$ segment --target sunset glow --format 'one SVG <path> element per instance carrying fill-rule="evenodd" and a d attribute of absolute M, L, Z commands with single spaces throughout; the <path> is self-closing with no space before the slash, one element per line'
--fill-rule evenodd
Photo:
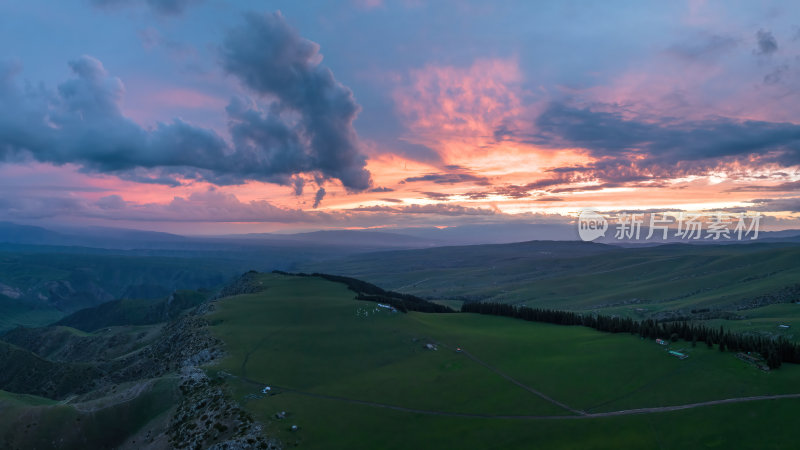
<path fill-rule="evenodd" d="M 341 3 L 312 12 L 293 2 L 270 3 L 270 12 L 254 1 L 248 14 L 210 2 L 199 2 L 178 14 L 163 17 L 140 2 L 130 6 L 85 2 L 80 20 L 59 25 L 57 32 L 78 37 L 41 45 L 43 38 L 8 27 L 0 28 L 4 49 L 0 66 L 0 97 L 6 107 L 0 115 L 1 219 L 19 222 L 118 225 L 201 234 L 247 231 L 449 225 L 530 220 L 543 214 L 568 223 L 583 206 L 604 210 L 749 210 L 765 214 L 767 228 L 780 229 L 800 226 L 800 113 L 797 98 L 800 40 L 791 16 L 744 3 L 738 15 L 719 2 L 668 2 L 629 12 L 631 19 L 612 31 L 602 24 L 611 11 L 560 5 L 473 5 L 377 1 Z M 53 4 L 45 15 L 34 5 L 5 5 L 32 28 L 43 27 L 69 6 Z M 218 26 L 207 31 L 202 25 L 213 17 Z M 335 28 L 325 21 L 331 13 L 338 18 Z M 299 91 L 319 93 L 314 99 Z"/>

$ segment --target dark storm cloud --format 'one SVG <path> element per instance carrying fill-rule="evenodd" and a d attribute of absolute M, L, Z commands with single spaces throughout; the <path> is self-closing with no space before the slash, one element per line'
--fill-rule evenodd
<path fill-rule="evenodd" d="M 145 4 L 155 12 L 162 15 L 180 15 L 190 6 L 200 3 L 203 0 L 88 0 L 94 6 L 106 9 L 111 9 L 129 6 Z"/>
<path fill-rule="evenodd" d="M 243 25 L 230 31 L 221 47 L 222 63 L 226 71 L 240 79 L 245 85 L 264 98 L 275 100 L 267 114 L 241 108 L 236 109 L 239 121 L 236 131 L 240 144 L 246 141 L 249 151 L 273 153 L 277 151 L 290 158 L 281 162 L 287 166 L 299 168 L 312 167 L 327 177 L 339 179 L 349 190 L 363 190 L 369 188 L 371 181 L 353 124 L 360 109 L 350 89 L 338 82 L 328 68 L 322 64 L 318 45 L 302 37 L 287 24 L 280 13 L 268 14 L 246 14 Z M 276 147 L 270 142 L 264 143 L 252 137 L 271 135 L 275 133 L 281 144 L 295 149 L 287 152 L 280 146 Z M 287 123 L 285 117 L 293 117 L 294 123 Z"/>
<path fill-rule="evenodd" d="M 752 154 L 763 155 L 769 152 L 776 152 L 770 159 L 782 164 L 789 165 L 800 163 L 800 126 L 789 123 L 781 123 L 758 121 L 736 121 L 724 118 L 694 121 L 682 121 L 671 118 L 665 118 L 655 121 L 628 119 L 618 112 L 594 111 L 587 108 L 576 108 L 554 102 L 537 120 L 538 133 L 537 142 L 552 145 L 575 146 L 587 149 L 596 157 L 616 157 L 622 159 L 606 163 L 609 169 L 613 167 L 625 168 L 624 159 L 631 156 L 646 156 L 643 165 L 668 167 L 682 162 L 688 165 L 704 166 L 700 161 L 707 160 L 718 161 L 722 158 L 744 157 Z M 637 178 L 633 172 L 630 179 Z"/>
<path fill-rule="evenodd" d="M 763 55 L 770 55 L 774 53 L 778 50 L 778 45 L 776 39 L 770 31 L 760 30 L 756 34 L 756 41 L 757 45 L 756 54 Z"/>
<path fill-rule="evenodd" d="M 151 130 L 144 129 L 122 115 L 118 105 L 125 89 L 119 79 L 108 77 L 101 63 L 93 58 L 84 56 L 69 63 L 75 77 L 63 83 L 53 92 L 43 88 L 20 90 L 14 86 L 9 76 L 0 76 L 0 100 L 5 107 L 0 113 L 0 158 L 8 160 L 28 155 L 37 160 L 57 164 L 73 163 L 81 165 L 84 170 L 120 174 L 124 172 L 131 178 L 145 175 L 135 173 L 135 169 L 160 169 L 161 174 L 150 175 L 154 179 L 166 175 L 165 183 L 177 176 L 214 180 L 217 173 L 226 176 L 231 175 L 231 167 L 227 167 L 224 141 L 211 131 L 194 127 L 179 120 L 168 123 L 161 123 Z"/>
<path fill-rule="evenodd" d="M 363 190 L 370 186 L 370 174 L 365 168 L 365 157 L 358 151 L 358 140 L 352 125 L 358 107 L 347 88 L 336 82 L 328 69 L 316 64 L 316 45 L 301 38 L 277 15 L 248 16 L 247 24 L 231 33 L 226 42 L 228 57 L 226 65 L 232 72 L 246 70 L 248 57 L 255 57 L 248 45 L 265 49 L 264 55 L 251 62 L 268 72 L 266 76 L 285 81 L 257 85 L 262 93 L 271 94 L 279 100 L 263 107 L 251 101 L 234 98 L 227 108 L 232 147 L 212 130 L 200 128 L 178 119 L 146 129 L 124 116 L 119 108 L 125 90 L 121 80 L 108 75 L 100 61 L 86 55 L 69 63 L 74 76 L 53 90 L 37 87 L 18 88 L 13 81 L 20 67 L 7 63 L 0 66 L 0 146 L 0 160 L 11 161 L 29 158 L 58 165 L 69 163 L 80 165 L 84 171 L 109 173 L 133 181 L 177 186 L 181 179 L 203 180 L 219 185 L 240 184 L 250 179 L 292 186 L 299 196 L 305 182 L 297 174 L 312 173 L 319 184 L 329 179 L 339 179 L 348 190 Z"/>

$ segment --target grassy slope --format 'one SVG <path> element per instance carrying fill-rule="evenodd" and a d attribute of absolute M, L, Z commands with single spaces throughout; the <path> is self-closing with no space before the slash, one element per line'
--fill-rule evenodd
<path fill-rule="evenodd" d="M 800 278 L 800 246 L 759 244 L 714 246 L 673 245 L 633 249 L 599 247 L 590 252 L 580 246 L 548 251 L 542 250 L 530 243 L 442 248 L 377 253 L 351 256 L 328 267 L 334 273 L 362 278 L 386 288 L 431 297 L 469 297 L 501 301 L 585 309 L 636 299 L 656 304 L 655 309 L 672 309 L 686 306 L 730 303 L 794 283 Z M 541 243 L 541 249 L 547 249 L 549 244 Z M 318 268 L 309 264 L 309 270 Z"/>
<path fill-rule="evenodd" d="M 422 409 L 485 414 L 568 414 L 443 345 L 436 352 L 421 349 L 428 340 L 461 347 L 506 373 L 574 407 L 600 411 L 675 404 L 756 394 L 795 392 L 800 376 L 800 367 L 788 366 L 771 373 L 760 372 L 727 354 L 697 346 L 685 362 L 670 357 L 657 345 L 628 335 L 610 335 L 583 328 L 528 323 L 505 318 L 460 314 L 442 315 L 377 313 L 364 318 L 356 313 L 375 306 L 356 301 L 344 286 L 317 279 L 263 275 L 267 291 L 221 300 L 212 331 L 225 341 L 230 356 L 217 368 L 261 382 L 310 392 Z M 228 381 L 239 399 L 288 444 L 299 442 L 306 448 L 408 448 L 412 447 L 499 448 L 677 448 L 681 446 L 775 448 L 793 438 L 790 418 L 800 401 L 786 400 L 715 406 L 671 413 L 574 420 L 463 418 L 422 415 L 305 396 L 290 392 L 259 399 L 245 399 L 261 387 L 232 377 Z M 285 421 L 271 420 L 274 413 L 284 410 L 291 414 Z M 298 432 L 287 431 L 291 423 L 301 426 Z"/>
<path fill-rule="evenodd" d="M 588 310 L 637 318 L 653 317 L 672 310 L 686 315 L 693 309 L 710 309 L 748 315 L 737 307 L 762 295 L 775 293 L 800 281 L 800 246 L 791 244 L 704 245 L 700 246 L 674 245 L 645 248 L 610 248 L 606 246 L 585 247 L 573 242 L 573 247 L 551 248 L 549 243 L 522 243 L 518 244 L 439 248 L 377 253 L 352 256 L 328 265 L 328 270 L 338 274 L 360 278 L 389 289 L 435 299 L 487 300 L 557 309 Z M 771 322 L 752 326 L 753 331 L 773 332 L 775 328 Z M 800 320 L 800 309 L 789 309 L 783 318 Z M 322 265 L 303 267 L 307 271 L 322 270 Z M 723 322 L 735 328 L 741 324 Z"/>
<path fill-rule="evenodd" d="M 117 326 L 105 328 L 93 333 L 89 333 L 76 329 L 64 326 L 52 326 L 40 328 L 17 328 L 2 336 L 3 341 L 27 350 L 43 358 L 56 362 L 91 362 L 106 361 L 125 356 L 135 352 L 153 341 L 163 329 L 161 325 L 152 325 L 148 326 Z"/>
<path fill-rule="evenodd" d="M 4 296 L 0 294 L 0 331 L 11 329 L 19 325 L 32 326 L 42 326 L 53 322 L 62 317 L 64 313 L 54 308 L 43 305 L 31 305 L 30 301 L 14 299 Z"/>
<path fill-rule="evenodd" d="M 189 308 L 197 306 L 207 299 L 208 293 L 184 290 L 175 292 L 166 298 L 158 299 L 124 299 L 107 302 L 92 308 L 83 309 L 63 318 L 54 324 L 70 327 L 87 332 L 91 332 L 106 327 L 124 325 L 149 325 L 174 319 L 183 311 Z"/>
<path fill-rule="evenodd" d="M 152 420 L 172 408 L 178 397 L 177 383 L 175 378 L 162 378 L 153 383 L 145 392 L 129 401 L 93 411 L 82 411 L 71 405 L 58 403 L 39 397 L 15 394 L 0 391 L 0 409 L 3 413 L 4 420 L 0 422 L 0 448 L 45 448 L 86 449 L 90 444 L 94 448 L 113 448 L 123 444 L 126 436 L 131 436 Z"/>
<path fill-rule="evenodd" d="M 474 364 L 469 364 L 459 355 L 444 349 L 435 352 L 423 349 L 423 343 L 430 342 L 427 327 L 418 327 L 410 318 L 415 316 L 379 311 L 369 318 L 357 317 L 357 309 L 375 311 L 376 304 L 352 300 L 354 295 L 342 285 L 315 278 L 286 277 L 278 275 L 264 275 L 270 284 L 267 292 L 236 297 L 236 309 L 231 317 L 221 311 L 212 320 L 222 320 L 222 326 L 214 327 L 232 355 L 222 367 L 227 371 L 241 375 L 241 363 L 247 358 L 246 375 L 253 379 L 329 395 L 354 396 L 363 400 L 383 401 L 411 407 L 438 408 L 455 411 L 481 412 L 504 405 L 514 413 L 527 414 L 558 414 L 558 410 L 538 399 L 520 399 L 517 392 L 506 392 L 503 381 Z M 464 389 L 471 391 L 491 390 L 498 393 L 493 396 L 464 396 Z M 224 324 L 234 317 L 238 320 L 233 328 Z M 221 302 L 223 312 L 229 303 Z M 265 297 L 276 301 L 264 301 Z"/>
<path fill-rule="evenodd" d="M 77 391 L 77 387 L 83 385 L 98 376 L 99 370 L 92 364 L 88 363 L 56 362 L 45 359 L 27 350 L 0 340 L 0 364 L 4 368 L 0 374 L 0 385 L 4 389 L 14 392 L 45 396 L 51 398 L 61 399 L 69 393 Z"/>

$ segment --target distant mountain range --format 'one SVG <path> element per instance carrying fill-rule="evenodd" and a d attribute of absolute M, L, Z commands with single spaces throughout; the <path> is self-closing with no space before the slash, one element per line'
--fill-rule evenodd
<path fill-rule="evenodd" d="M 534 241 L 571 241 L 580 240 L 574 225 L 554 224 L 529 224 L 519 223 L 467 225 L 443 228 L 429 227 L 388 228 L 357 230 L 326 230 L 291 234 L 273 233 L 261 233 L 208 236 L 185 236 L 167 233 L 119 228 L 94 227 L 53 229 L 0 221 L 0 243 L 34 245 L 71 246 L 126 250 L 143 249 L 202 250 L 228 250 L 239 247 L 251 248 L 256 247 L 310 247 L 317 246 L 347 249 L 347 253 L 392 249 L 411 249 L 458 245 L 495 244 Z M 715 241 L 711 239 L 683 240 L 671 236 L 667 240 L 655 239 L 646 240 L 648 229 L 643 226 L 639 239 L 614 239 L 614 228 L 608 230 L 605 236 L 595 242 L 618 245 L 655 245 L 678 242 L 696 244 L 701 243 L 724 244 L 752 242 L 748 239 L 741 241 L 724 239 Z M 761 242 L 800 242 L 800 230 L 784 230 L 780 231 L 761 231 L 757 240 Z"/>

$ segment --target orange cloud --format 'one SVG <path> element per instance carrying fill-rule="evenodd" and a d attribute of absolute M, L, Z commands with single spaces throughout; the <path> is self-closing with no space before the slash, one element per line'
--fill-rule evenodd
<path fill-rule="evenodd" d="M 409 72 L 409 83 L 396 89 L 394 93 L 394 99 L 401 114 L 406 118 L 411 134 L 407 139 L 425 144 L 437 143 L 444 144 L 451 140 L 468 140 L 487 142 L 493 140 L 494 133 L 505 121 L 515 119 L 522 111 L 519 86 L 521 75 L 516 60 L 476 60 L 472 66 L 465 68 L 429 65 Z M 448 148 L 442 148 L 443 152 L 448 153 Z"/>

